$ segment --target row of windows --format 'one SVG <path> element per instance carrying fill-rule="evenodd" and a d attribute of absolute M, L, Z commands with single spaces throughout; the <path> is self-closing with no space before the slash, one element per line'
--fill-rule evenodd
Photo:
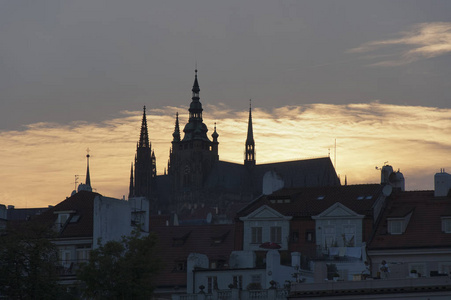
<path fill-rule="evenodd" d="M 405 218 L 398 218 L 394 219 L 389 219 L 387 222 L 387 229 L 389 234 L 395 235 L 399 235 L 404 233 L 409 220 Z M 451 218 L 447 217 L 442 217 L 441 222 L 442 232 L 447 233 L 451 233 Z"/>
<path fill-rule="evenodd" d="M 278 226 L 272 226 L 274 227 L 270 227 L 270 240 L 269 242 L 277 243 L 281 243 L 282 241 L 282 227 Z M 251 243 L 256 244 L 260 244 L 263 242 L 262 237 L 262 227 L 251 227 Z M 315 236 L 313 231 L 307 231 L 305 234 L 305 241 L 308 242 L 314 242 L 315 240 Z M 291 234 L 290 242 L 295 243 L 299 242 L 299 231 L 292 231 Z"/>
<path fill-rule="evenodd" d="M 217 276 L 211 276 L 207 277 L 207 293 L 211 294 L 213 289 L 218 289 L 218 280 Z M 234 275 L 232 279 L 232 283 L 234 288 L 243 289 L 243 276 L 241 275 Z M 260 284 L 262 283 L 262 279 L 260 274 L 254 274 L 250 275 L 250 282 L 254 284 Z M 223 288 L 225 287 L 220 287 Z"/>
<path fill-rule="evenodd" d="M 282 241 L 282 229 L 279 225 L 274 227 L 270 227 L 270 242 L 277 243 L 281 243 Z M 262 242 L 262 227 L 253 227 L 251 228 L 252 232 L 252 243 L 255 244 L 261 244 Z"/>

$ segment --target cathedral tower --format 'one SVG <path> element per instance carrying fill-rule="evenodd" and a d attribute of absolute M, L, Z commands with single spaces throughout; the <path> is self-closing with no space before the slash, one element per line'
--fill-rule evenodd
<path fill-rule="evenodd" d="M 152 182 L 154 177 L 156 176 L 156 160 L 149 141 L 146 113 L 146 108 L 144 105 L 143 114 L 140 134 L 140 138 L 137 145 L 137 149 L 135 157 L 134 176 L 133 175 L 133 167 L 132 165 L 130 180 L 129 197 L 146 197 L 150 199 Z"/>
<path fill-rule="evenodd" d="M 207 136 L 208 128 L 203 122 L 202 114 L 203 110 L 199 95 L 200 90 L 197 75 L 197 70 L 195 70 L 195 78 L 192 90 L 192 99 L 189 109 L 189 119 L 183 130 L 185 136 L 181 140 L 178 113 L 176 116 L 175 129 L 174 129 L 172 145 L 168 167 L 168 173 L 172 178 L 172 189 L 177 202 L 191 203 L 194 201 L 200 201 L 199 196 L 205 180 L 210 172 L 215 162 L 219 160 L 217 135 L 216 128 L 212 136 L 213 142 Z"/>

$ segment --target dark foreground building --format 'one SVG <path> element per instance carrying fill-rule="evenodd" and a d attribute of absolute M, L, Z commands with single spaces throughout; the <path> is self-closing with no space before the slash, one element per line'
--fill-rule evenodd
<path fill-rule="evenodd" d="M 182 139 L 177 113 L 170 152 L 167 175 L 156 175 L 156 159 L 149 140 L 145 107 L 143 115 L 140 137 L 137 147 L 134 165 L 131 169 L 129 197 L 146 197 L 150 199 L 153 210 L 182 212 L 204 206 L 215 207 L 221 210 L 234 203 L 247 203 L 264 193 L 269 193 L 283 187 L 303 187 L 336 186 L 341 184 L 329 157 L 265 164 L 256 164 L 255 155 L 255 142 L 253 136 L 252 118 L 251 107 L 249 111 L 249 119 L 247 136 L 244 150 L 245 155 L 244 164 L 240 164 L 220 161 L 218 152 L 219 144 L 218 139 L 219 135 L 216 131 L 216 125 L 210 139 L 207 134 L 208 128 L 203 122 L 202 114 L 203 110 L 199 95 L 200 90 L 196 71 L 195 78 L 192 90 L 192 98 L 189 110 L 189 120 L 183 130 L 184 135 Z"/>

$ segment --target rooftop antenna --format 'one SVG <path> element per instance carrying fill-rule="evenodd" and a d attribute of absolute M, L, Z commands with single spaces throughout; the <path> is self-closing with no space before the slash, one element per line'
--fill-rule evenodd
<path fill-rule="evenodd" d="M 336 161 L 336 140 L 335 138 L 334 153 L 334 168 L 336 169 L 337 168 Z"/>
<path fill-rule="evenodd" d="M 75 175 L 74 186 L 75 191 L 77 188 L 78 180 L 80 175 Z"/>

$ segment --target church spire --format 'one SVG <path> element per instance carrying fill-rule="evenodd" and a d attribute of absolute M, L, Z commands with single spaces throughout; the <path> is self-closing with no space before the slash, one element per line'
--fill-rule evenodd
<path fill-rule="evenodd" d="M 199 94 L 200 91 L 197 74 L 197 68 L 195 71 L 195 78 L 192 90 L 192 100 L 190 104 L 189 111 L 189 120 L 183 130 L 184 134 L 183 142 L 197 140 L 202 140 L 206 142 L 211 142 L 207 136 L 208 127 L 203 123 L 202 114 L 203 110 L 202 105 L 200 101 Z"/>
<path fill-rule="evenodd" d="M 146 113 L 146 106 L 144 106 L 143 110 L 143 114 L 141 128 L 140 137 L 138 145 L 138 147 L 143 148 L 141 147 L 150 148 L 149 141 L 147 124 Z"/>
<path fill-rule="evenodd" d="M 90 157 L 89 150 L 90 152 L 89 148 L 85 151 L 87 151 L 87 156 L 86 154 L 87 160 L 87 167 L 86 180 L 85 184 L 90 187 L 91 187 L 90 175 L 89 168 L 89 159 Z"/>
<path fill-rule="evenodd" d="M 175 142 L 179 142 L 180 140 L 180 130 L 179 125 L 178 112 L 176 113 L 176 117 L 175 128 L 173 134 L 173 141 Z"/>
<path fill-rule="evenodd" d="M 130 181 L 129 190 L 129 198 L 135 197 L 134 196 L 134 185 L 133 168 L 133 163 L 131 163 Z"/>
<path fill-rule="evenodd" d="M 203 110 L 199 95 L 200 90 L 198 82 L 197 73 L 197 68 L 195 71 L 195 78 L 192 90 L 192 101 L 190 105 L 189 112 L 189 122 L 195 121 L 196 122 L 201 122 L 203 121 L 202 116 L 202 112 Z"/>
<path fill-rule="evenodd" d="M 247 165 L 255 165 L 255 144 L 253 136 L 252 118 L 251 109 L 251 100 L 248 101 L 250 101 L 249 108 L 249 116 L 248 127 L 247 138 L 245 144 L 245 157 L 244 164 Z"/>

